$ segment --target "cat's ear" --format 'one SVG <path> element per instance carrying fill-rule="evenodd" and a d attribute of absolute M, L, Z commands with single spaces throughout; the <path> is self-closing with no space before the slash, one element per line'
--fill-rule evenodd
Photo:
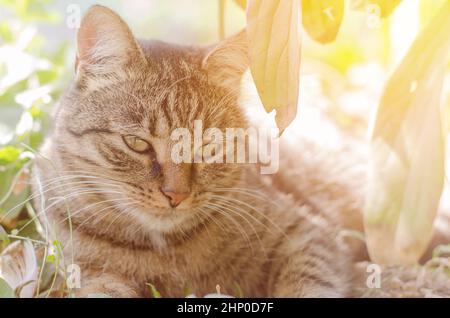
<path fill-rule="evenodd" d="M 234 89 L 238 88 L 242 77 L 244 73 L 248 68 L 249 64 L 248 41 L 246 31 L 244 30 L 224 40 L 209 50 L 204 59 L 202 65 L 207 72 L 209 79 L 218 85 Z"/>
<path fill-rule="evenodd" d="M 145 58 L 140 47 L 126 23 L 113 11 L 105 7 L 98 5 L 94 5 L 88 11 L 83 18 L 77 36 L 77 51 L 76 68 L 77 76 L 81 77 L 85 75 L 97 77 L 105 76 L 118 75 L 128 65 L 132 63 L 144 62 Z"/>

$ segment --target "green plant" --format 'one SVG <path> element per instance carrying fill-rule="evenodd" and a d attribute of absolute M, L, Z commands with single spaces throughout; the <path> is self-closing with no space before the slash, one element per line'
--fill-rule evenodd
<path fill-rule="evenodd" d="M 59 14 L 48 10 L 49 0 L 30 1 L 26 0 L 19 1 L 1 0 L 0 5 L 6 17 L 0 24 L 0 212 L 0 252 L 15 240 L 25 240 L 34 244 L 40 243 L 38 234 L 34 222 L 28 222 L 34 215 L 30 202 L 30 185 L 31 163 L 50 126 L 50 119 L 49 114 L 65 83 L 64 79 L 68 68 L 66 64 L 67 45 L 62 45 L 55 50 L 51 50 L 47 45 L 46 40 L 38 31 L 36 25 L 53 24 L 59 20 Z M 11 289 L 4 280 L 0 280 L 0 297 L 7 296 Z"/>
<path fill-rule="evenodd" d="M 450 14 L 450 1 L 442 5 L 442 13 L 436 16 L 419 36 L 396 72 L 386 86 L 378 111 L 372 142 L 371 167 L 368 187 L 364 221 L 369 252 L 375 262 L 391 264 L 416 263 L 424 252 L 430 240 L 440 197 L 443 189 L 445 153 L 441 111 L 441 100 L 444 77 L 450 49 L 450 25 L 448 18 Z M 262 102 L 267 111 L 276 110 L 276 122 L 282 131 L 294 120 L 297 112 L 300 72 L 301 20 L 304 28 L 311 38 L 323 44 L 332 42 L 337 36 L 346 12 L 346 4 L 355 9 L 376 11 L 379 18 L 389 16 L 402 0 L 295 0 L 291 1 L 275 0 L 241 0 L 235 2 L 247 11 L 247 33 L 249 38 L 251 71 Z"/>
<path fill-rule="evenodd" d="M 46 8 L 49 1 L 21 1 L 1 0 L 0 6 L 6 9 L 8 13 L 7 19 L 3 20 L 0 26 L 0 113 L 1 120 L 0 128 L 0 223 L 9 228 L 14 228 L 17 224 L 17 218 L 25 205 L 29 192 L 28 181 L 30 160 L 35 156 L 30 149 L 36 149 L 41 144 L 49 126 L 49 112 L 64 83 L 61 79 L 66 70 L 65 57 L 67 46 L 62 46 L 55 52 L 46 51 L 44 38 L 38 33 L 36 28 L 30 26 L 30 22 L 52 23 L 58 19 L 57 15 Z"/>

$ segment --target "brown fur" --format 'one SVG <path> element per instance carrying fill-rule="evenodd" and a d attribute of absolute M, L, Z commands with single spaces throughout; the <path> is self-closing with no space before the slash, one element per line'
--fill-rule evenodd
<path fill-rule="evenodd" d="M 238 103 L 238 82 L 246 67 L 245 34 L 240 34 L 214 47 L 185 47 L 153 41 L 136 41 L 124 22 L 113 11 L 96 5 L 85 16 L 78 37 L 79 54 L 75 81 L 60 101 L 56 112 L 54 131 L 42 149 L 42 157 L 37 160 L 34 188 L 38 198 L 34 202 L 50 238 L 63 241 L 65 266 L 73 261 L 82 267 L 82 288 L 76 291 L 79 296 L 102 292 L 120 297 L 150 296 L 146 283 L 152 283 L 164 297 L 183 296 L 186 286 L 199 296 L 215 291 L 215 286 L 220 284 L 222 293 L 235 294 L 237 285 L 247 297 L 340 297 L 349 295 L 350 269 L 349 258 L 339 238 L 338 216 L 355 208 L 359 202 L 351 197 L 343 200 L 341 196 L 349 191 L 338 178 L 329 179 L 330 171 L 337 168 L 331 157 L 306 142 L 298 141 L 296 151 L 281 147 L 281 172 L 263 177 L 255 165 L 221 164 L 173 164 L 170 159 L 170 132 L 177 127 L 192 128 L 194 119 L 202 119 L 205 127 L 247 127 L 248 123 Z M 153 150 L 145 154 L 134 153 L 123 143 L 122 136 L 128 134 L 139 136 L 151 143 Z M 189 191 L 190 196 L 174 209 L 160 190 L 163 184 L 179 191 Z"/>

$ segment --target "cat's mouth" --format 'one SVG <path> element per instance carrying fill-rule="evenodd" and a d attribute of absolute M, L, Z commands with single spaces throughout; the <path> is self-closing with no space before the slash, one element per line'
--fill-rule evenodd
<path fill-rule="evenodd" d="M 154 190 L 151 193 L 142 191 L 137 192 L 133 186 L 133 189 L 123 192 L 123 196 L 127 202 L 122 208 L 126 213 L 131 213 L 134 217 L 138 219 L 141 224 L 148 227 L 149 225 L 158 229 L 161 227 L 167 229 L 171 228 L 175 225 L 180 225 L 184 222 L 189 222 L 199 213 L 196 213 L 199 200 L 198 193 L 192 192 L 180 203 L 174 206 L 170 202 L 168 198 L 158 191 Z"/>
<path fill-rule="evenodd" d="M 190 223 L 194 222 L 196 214 L 188 209 L 183 209 L 168 207 L 153 206 L 149 206 L 145 204 L 136 205 L 132 212 L 135 218 L 137 218 L 142 225 L 146 228 L 163 232 L 171 232 L 174 228 L 184 227 L 188 226 Z"/>
<path fill-rule="evenodd" d="M 164 219 L 170 219 L 182 215 L 188 214 L 190 210 L 187 206 L 181 207 L 182 206 L 173 207 L 169 206 L 165 206 L 161 204 L 154 204 L 139 203 L 137 206 L 139 211 L 146 214 L 151 215 L 158 218 Z"/>
<path fill-rule="evenodd" d="M 150 205 L 142 203 L 138 204 L 137 205 L 140 212 L 162 218 L 167 217 L 172 217 L 178 212 L 173 208 L 169 207 L 165 207 L 161 205 Z"/>

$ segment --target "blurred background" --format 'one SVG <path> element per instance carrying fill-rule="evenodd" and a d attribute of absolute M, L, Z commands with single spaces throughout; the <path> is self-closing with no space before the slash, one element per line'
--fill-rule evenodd
<path fill-rule="evenodd" d="M 104 1 L 0 0 L 0 215 L 14 208 L 2 225 L 10 229 L 15 228 L 22 222 L 18 215 L 23 211 L 24 205 L 15 206 L 28 196 L 27 185 L 19 180 L 26 180 L 30 161 L 51 126 L 50 114 L 55 103 L 73 75 L 75 56 L 76 19 L 78 14 L 82 14 L 93 4 L 103 4 L 118 12 L 130 26 L 136 37 L 154 38 L 177 43 L 198 44 L 212 43 L 219 40 L 219 5 L 224 4 L 224 33 L 229 35 L 245 27 L 246 19 L 245 11 L 233 0 L 129 0 Z M 298 118 L 291 126 L 291 130 L 300 129 L 310 131 L 332 147 L 338 143 L 334 131 L 338 129 L 347 132 L 354 138 L 367 139 L 371 119 L 375 111 L 386 80 L 405 54 L 420 29 L 427 23 L 446 0 L 404 0 L 389 18 L 381 19 L 377 10 L 361 8 L 358 0 L 348 1 L 343 22 L 336 41 L 330 44 L 322 45 L 312 40 L 304 33 L 302 47 L 302 72 Z M 321 120 L 324 113 L 332 122 L 326 129 L 317 130 L 317 122 Z M 446 84 L 445 95 L 448 96 L 450 86 Z"/>

